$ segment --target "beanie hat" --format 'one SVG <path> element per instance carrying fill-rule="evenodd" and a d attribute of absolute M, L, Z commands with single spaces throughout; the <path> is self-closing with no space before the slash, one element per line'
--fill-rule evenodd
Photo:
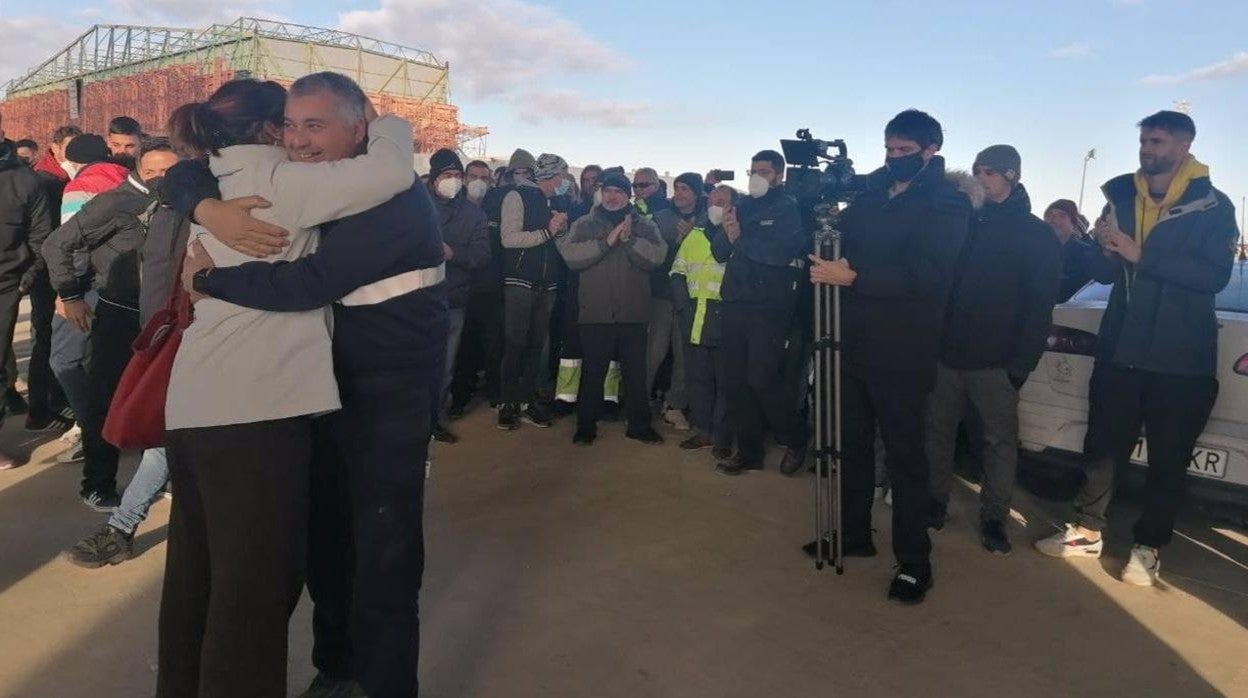
<path fill-rule="evenodd" d="M 533 155 L 524 149 L 516 149 L 511 156 L 508 167 L 509 170 L 522 169 L 527 169 L 532 170 L 536 169 L 536 162 Z"/>
<path fill-rule="evenodd" d="M 1065 214 L 1071 221 L 1079 234 L 1086 234 L 1089 227 L 1088 219 L 1079 213 L 1077 206 L 1074 201 L 1067 199 L 1060 199 L 1051 203 L 1045 211 L 1046 216 L 1051 211 L 1056 210 Z"/>
<path fill-rule="evenodd" d="M 993 169 L 1011 183 L 1017 183 L 1021 176 L 1021 157 L 1016 149 L 1008 145 L 994 145 L 982 150 L 976 158 L 973 166 L 982 166 Z"/>
<path fill-rule="evenodd" d="M 107 160 L 110 154 L 106 141 L 101 136 L 93 134 L 83 134 L 73 138 L 66 148 L 65 154 L 68 161 L 81 165 L 91 164 Z"/>
<path fill-rule="evenodd" d="M 600 189 L 611 188 L 615 188 L 622 191 L 626 194 L 630 194 L 632 190 L 632 186 L 630 181 L 622 172 L 612 171 L 607 171 L 599 181 L 599 185 Z"/>
<path fill-rule="evenodd" d="M 443 148 L 437 151 L 430 156 L 430 171 L 429 175 L 432 179 L 436 179 L 442 173 L 450 170 L 454 170 L 463 173 L 464 168 L 460 159 L 456 153 L 451 150 Z"/>
<path fill-rule="evenodd" d="M 560 177 L 567 172 L 568 166 L 567 162 L 561 157 L 555 154 L 543 153 L 536 159 L 535 178 L 536 181 L 543 181 Z"/>
<path fill-rule="evenodd" d="M 700 196 L 704 194 L 704 181 L 702 176 L 693 172 L 686 172 L 675 178 L 675 184 L 683 184 L 690 188 L 696 196 Z"/>

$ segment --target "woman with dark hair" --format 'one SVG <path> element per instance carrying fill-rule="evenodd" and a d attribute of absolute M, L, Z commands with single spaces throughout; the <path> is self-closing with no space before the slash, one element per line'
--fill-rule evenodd
<path fill-rule="evenodd" d="M 206 297 L 196 303 L 194 321 L 184 334 L 173 367 L 166 404 L 166 444 L 171 476 L 177 493 L 169 521 L 169 544 L 160 617 L 158 696 L 165 698 L 285 696 L 288 620 L 301 594 L 305 556 L 313 417 L 341 407 L 333 371 L 328 311 L 265 313 Z M 406 121 L 369 112 L 367 155 L 333 162 L 291 162 L 279 143 L 284 122 L 285 90 L 277 83 L 238 79 L 225 84 L 206 102 L 183 105 L 171 117 L 168 130 L 178 146 L 205 157 L 225 199 L 257 194 L 272 203 L 254 216 L 289 231 L 289 247 L 268 261 L 280 263 L 311 254 L 317 242 L 317 225 L 373 208 L 413 185 L 412 129 Z M 197 225 L 191 232 L 221 268 L 251 261 Z"/>

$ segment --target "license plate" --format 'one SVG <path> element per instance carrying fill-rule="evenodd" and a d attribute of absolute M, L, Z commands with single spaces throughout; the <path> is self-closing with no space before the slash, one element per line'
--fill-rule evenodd
<path fill-rule="evenodd" d="M 1226 479 L 1226 466 L 1229 459 L 1229 452 L 1197 445 L 1192 452 L 1189 462 L 1188 469 L 1190 474 L 1211 479 Z M 1141 437 L 1137 442 L 1131 456 L 1131 461 L 1141 465 L 1148 465 L 1148 454 L 1147 441 Z"/>

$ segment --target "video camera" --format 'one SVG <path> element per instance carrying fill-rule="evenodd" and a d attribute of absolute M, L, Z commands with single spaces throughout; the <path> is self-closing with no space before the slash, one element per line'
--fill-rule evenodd
<path fill-rule="evenodd" d="M 820 217 L 835 209 L 837 204 L 851 201 L 855 195 L 865 188 L 867 177 L 855 174 L 852 161 L 848 156 L 847 144 L 842 140 L 826 141 L 813 138 L 809 129 L 799 129 L 796 133 L 796 140 L 781 140 L 783 155 L 789 165 L 786 176 L 786 191 L 797 200 L 805 225 L 812 230 L 818 229 Z"/>

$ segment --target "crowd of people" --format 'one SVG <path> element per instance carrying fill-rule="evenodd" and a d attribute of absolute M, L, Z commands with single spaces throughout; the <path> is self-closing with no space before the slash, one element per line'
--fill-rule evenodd
<path fill-rule="evenodd" d="M 1052 309 L 1093 279 L 1114 286 L 1097 345 L 1085 454 L 1088 476 L 1070 526 L 1035 546 L 1054 557 L 1099 556 L 1115 463 L 1126 460 L 1143 426 L 1150 440 L 1147 494 L 1123 580 L 1152 585 L 1181 500 L 1189 455 L 1216 398 L 1214 294 L 1228 282 L 1237 235 L 1233 207 L 1190 153 L 1196 125 L 1183 113 L 1160 112 L 1140 121 L 1140 170 L 1105 184 L 1107 206 L 1092 227 L 1071 200 L 1059 200 L 1034 217 L 1016 148 L 996 144 L 979 152 L 969 174 L 945 168 L 942 125 L 920 110 L 900 112 L 884 129 L 886 161 L 837 217 L 845 254 L 835 261 L 816 256 L 797 201 L 785 190 L 785 158 L 769 149 L 752 156 L 746 193 L 690 171 L 668 185 L 653 168 L 586 166 L 576 179 L 562 156 L 518 149 L 500 170 L 440 149 L 419 178 L 412 168 L 412 125 L 377 113 L 359 86 L 342 75 L 318 72 L 290 85 L 238 79 L 172 114 L 166 138 L 150 137 L 129 117 L 114 118 L 107 138 L 62 126 L 44 151 L 28 141 L 0 145 L 0 322 L 7 414 L 27 410 L 26 430 L 81 434 L 57 460 L 83 463 L 82 501 L 111 519 L 66 552 L 77 565 L 97 568 L 131 559 L 135 531 L 170 482 L 174 493 L 159 628 L 158 696 L 285 696 L 287 625 L 305 583 L 313 601 L 316 679 L 304 696 L 417 695 L 418 595 L 424 568 L 423 497 L 430 442 L 456 443 L 455 421 L 488 403 L 507 432 L 575 415 L 574 445 L 590 447 L 602 422 L 624 420 L 626 437 L 648 445 L 663 444 L 656 419 L 683 433 L 679 449 L 709 450 L 717 471 L 732 477 L 765 468 L 768 435 L 780 447 L 778 470 L 792 477 L 808 471 L 811 329 L 810 301 L 818 284 L 842 287 L 843 549 L 846 556 L 875 556 L 871 515 L 881 460 L 892 503 L 892 546 L 898 565 L 887 595 L 906 604 L 920 603 L 933 582 L 930 532 L 946 525 L 958 429 L 970 434 L 985 463 L 979 529 L 987 552 L 1010 553 L 1009 515 L 1018 457 L 1018 395 L 1046 348 Z M 119 450 L 103 437 L 105 420 L 142 327 L 184 296 L 195 314 L 181 335 L 164 402 L 165 445 L 146 450 L 124 496 L 116 490 Z M 16 392 L 12 342 L 20 299 L 30 295 L 32 340 L 27 399 Z"/>

